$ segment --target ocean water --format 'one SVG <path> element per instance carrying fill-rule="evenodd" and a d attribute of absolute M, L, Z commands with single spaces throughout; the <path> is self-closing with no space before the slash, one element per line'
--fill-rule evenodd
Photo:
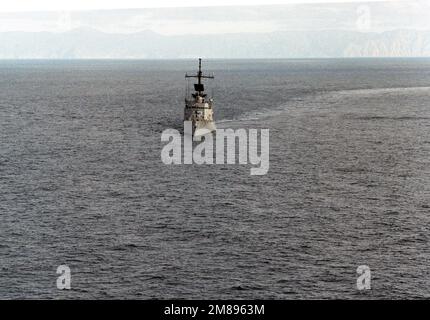
<path fill-rule="evenodd" d="M 161 132 L 168 128 L 181 129 L 185 82 L 183 73 L 196 70 L 196 61 L 0 61 L 0 298 L 98 299 L 234 298 L 241 299 L 430 298 L 430 59 L 329 59 L 325 60 L 203 60 L 203 68 L 214 73 L 215 116 L 219 128 L 270 128 L 270 170 L 266 176 L 250 176 L 248 165 L 164 165 L 161 161 Z M 61 291 L 56 288 L 57 267 L 64 264 L 72 269 L 72 290 Z M 367 265 L 371 271 L 371 291 L 357 291 L 358 265 Z"/>

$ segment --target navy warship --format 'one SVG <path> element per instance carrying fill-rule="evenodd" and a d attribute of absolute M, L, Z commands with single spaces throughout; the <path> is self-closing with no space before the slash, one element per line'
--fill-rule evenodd
<path fill-rule="evenodd" d="M 186 73 L 185 79 L 196 78 L 198 83 L 194 83 L 194 92 L 190 93 L 190 87 L 188 82 L 186 92 L 184 114 L 184 121 L 190 121 L 192 125 L 192 136 L 201 136 L 216 130 L 213 115 L 213 97 L 209 97 L 205 92 L 205 87 L 201 80 L 206 79 L 214 79 L 214 75 L 203 74 L 202 69 L 202 60 L 200 57 L 199 61 L 199 65 L 197 74 L 190 74 Z"/>

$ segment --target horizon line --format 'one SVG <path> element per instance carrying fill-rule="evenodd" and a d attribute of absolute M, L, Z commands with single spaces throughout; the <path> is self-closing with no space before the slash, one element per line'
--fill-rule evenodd
<path fill-rule="evenodd" d="M 272 58 L 269 57 L 261 58 L 201 58 L 204 60 L 249 60 L 304 60 L 340 60 L 363 59 L 430 59 L 430 56 L 362 56 L 355 57 L 296 57 L 280 58 L 282 57 Z M 0 62 L 9 61 L 78 61 L 193 61 L 200 58 L 196 56 L 195 58 L 12 58 L 0 58 Z"/>

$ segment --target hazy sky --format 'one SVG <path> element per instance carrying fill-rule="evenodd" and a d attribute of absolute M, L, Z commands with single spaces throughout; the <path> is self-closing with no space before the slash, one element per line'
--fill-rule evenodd
<path fill-rule="evenodd" d="M 78 28 L 91 28 L 110 33 L 131 33 L 149 30 L 166 35 L 181 34 L 206 34 L 221 33 L 266 32 L 290 30 L 324 30 L 329 29 L 371 31 L 378 32 L 395 29 L 430 29 L 430 2 L 425 0 L 364 3 L 362 2 L 301 4 L 295 3 L 284 5 L 258 6 L 244 6 L 180 8 L 161 8 L 81 11 L 66 10 L 67 6 L 58 6 L 74 3 L 69 9 L 82 9 L 95 8 L 103 4 L 103 8 L 114 8 L 120 1 L 56 1 L 46 0 L 42 1 L 14 0 L 10 5 L 0 4 L 0 32 L 13 31 L 40 31 L 63 32 Z M 10 10 L 24 10 L 33 6 L 21 7 L 25 2 L 38 4 L 37 9 L 44 9 L 46 5 L 49 9 L 61 8 L 65 10 L 60 11 L 22 12 L 4 12 Z M 174 1 L 138 1 L 152 7 L 156 2 L 159 6 L 167 6 Z M 139 2 L 132 0 L 121 0 L 122 6 L 137 6 Z M 225 1 L 207 1 L 203 4 L 228 3 Z M 183 5 L 194 1 L 181 1 Z M 227 1 L 232 4 L 242 1 Z M 286 0 L 274 2 L 295 2 Z M 258 3 L 263 1 L 251 1 L 251 3 Z"/>

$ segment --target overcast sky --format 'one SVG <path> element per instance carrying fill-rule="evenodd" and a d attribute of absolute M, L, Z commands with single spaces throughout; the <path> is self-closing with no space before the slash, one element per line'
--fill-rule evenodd
<path fill-rule="evenodd" d="M 9 4 L 0 4 L 0 32 L 13 31 L 40 31 L 63 32 L 78 28 L 91 28 L 108 33 L 132 33 L 148 30 L 167 35 L 182 34 L 206 34 L 221 33 L 266 32 L 290 30 L 324 30 L 328 29 L 345 30 L 374 31 L 378 32 L 396 29 L 430 29 L 430 2 L 425 0 L 407 1 L 397 1 L 365 3 L 356 1 L 343 3 L 316 3 L 306 4 L 290 3 L 295 1 L 272 1 L 273 3 L 282 2 L 291 4 L 264 6 L 244 6 L 180 8 L 158 8 L 111 10 L 74 11 L 78 9 L 89 9 L 96 8 L 109 9 L 118 6 L 119 1 L 53 1 L 15 0 Z M 169 7 L 174 1 L 134 1 L 122 0 L 122 7 L 136 7 L 140 3 L 150 7 L 156 4 Z M 219 0 L 202 2 L 207 5 L 227 3 Z M 61 9 L 61 11 L 43 11 L 46 7 L 52 9 Z M 25 3 L 38 3 L 36 7 L 32 5 L 24 6 Z M 37 12 L 22 12 L 30 9 L 42 11 Z M 182 1 L 181 4 L 192 4 L 193 1 Z M 242 1 L 228 1 L 231 5 Z M 264 1 L 246 1 L 250 3 L 260 3 Z M 21 12 L 5 12 L 16 10 Z"/>

